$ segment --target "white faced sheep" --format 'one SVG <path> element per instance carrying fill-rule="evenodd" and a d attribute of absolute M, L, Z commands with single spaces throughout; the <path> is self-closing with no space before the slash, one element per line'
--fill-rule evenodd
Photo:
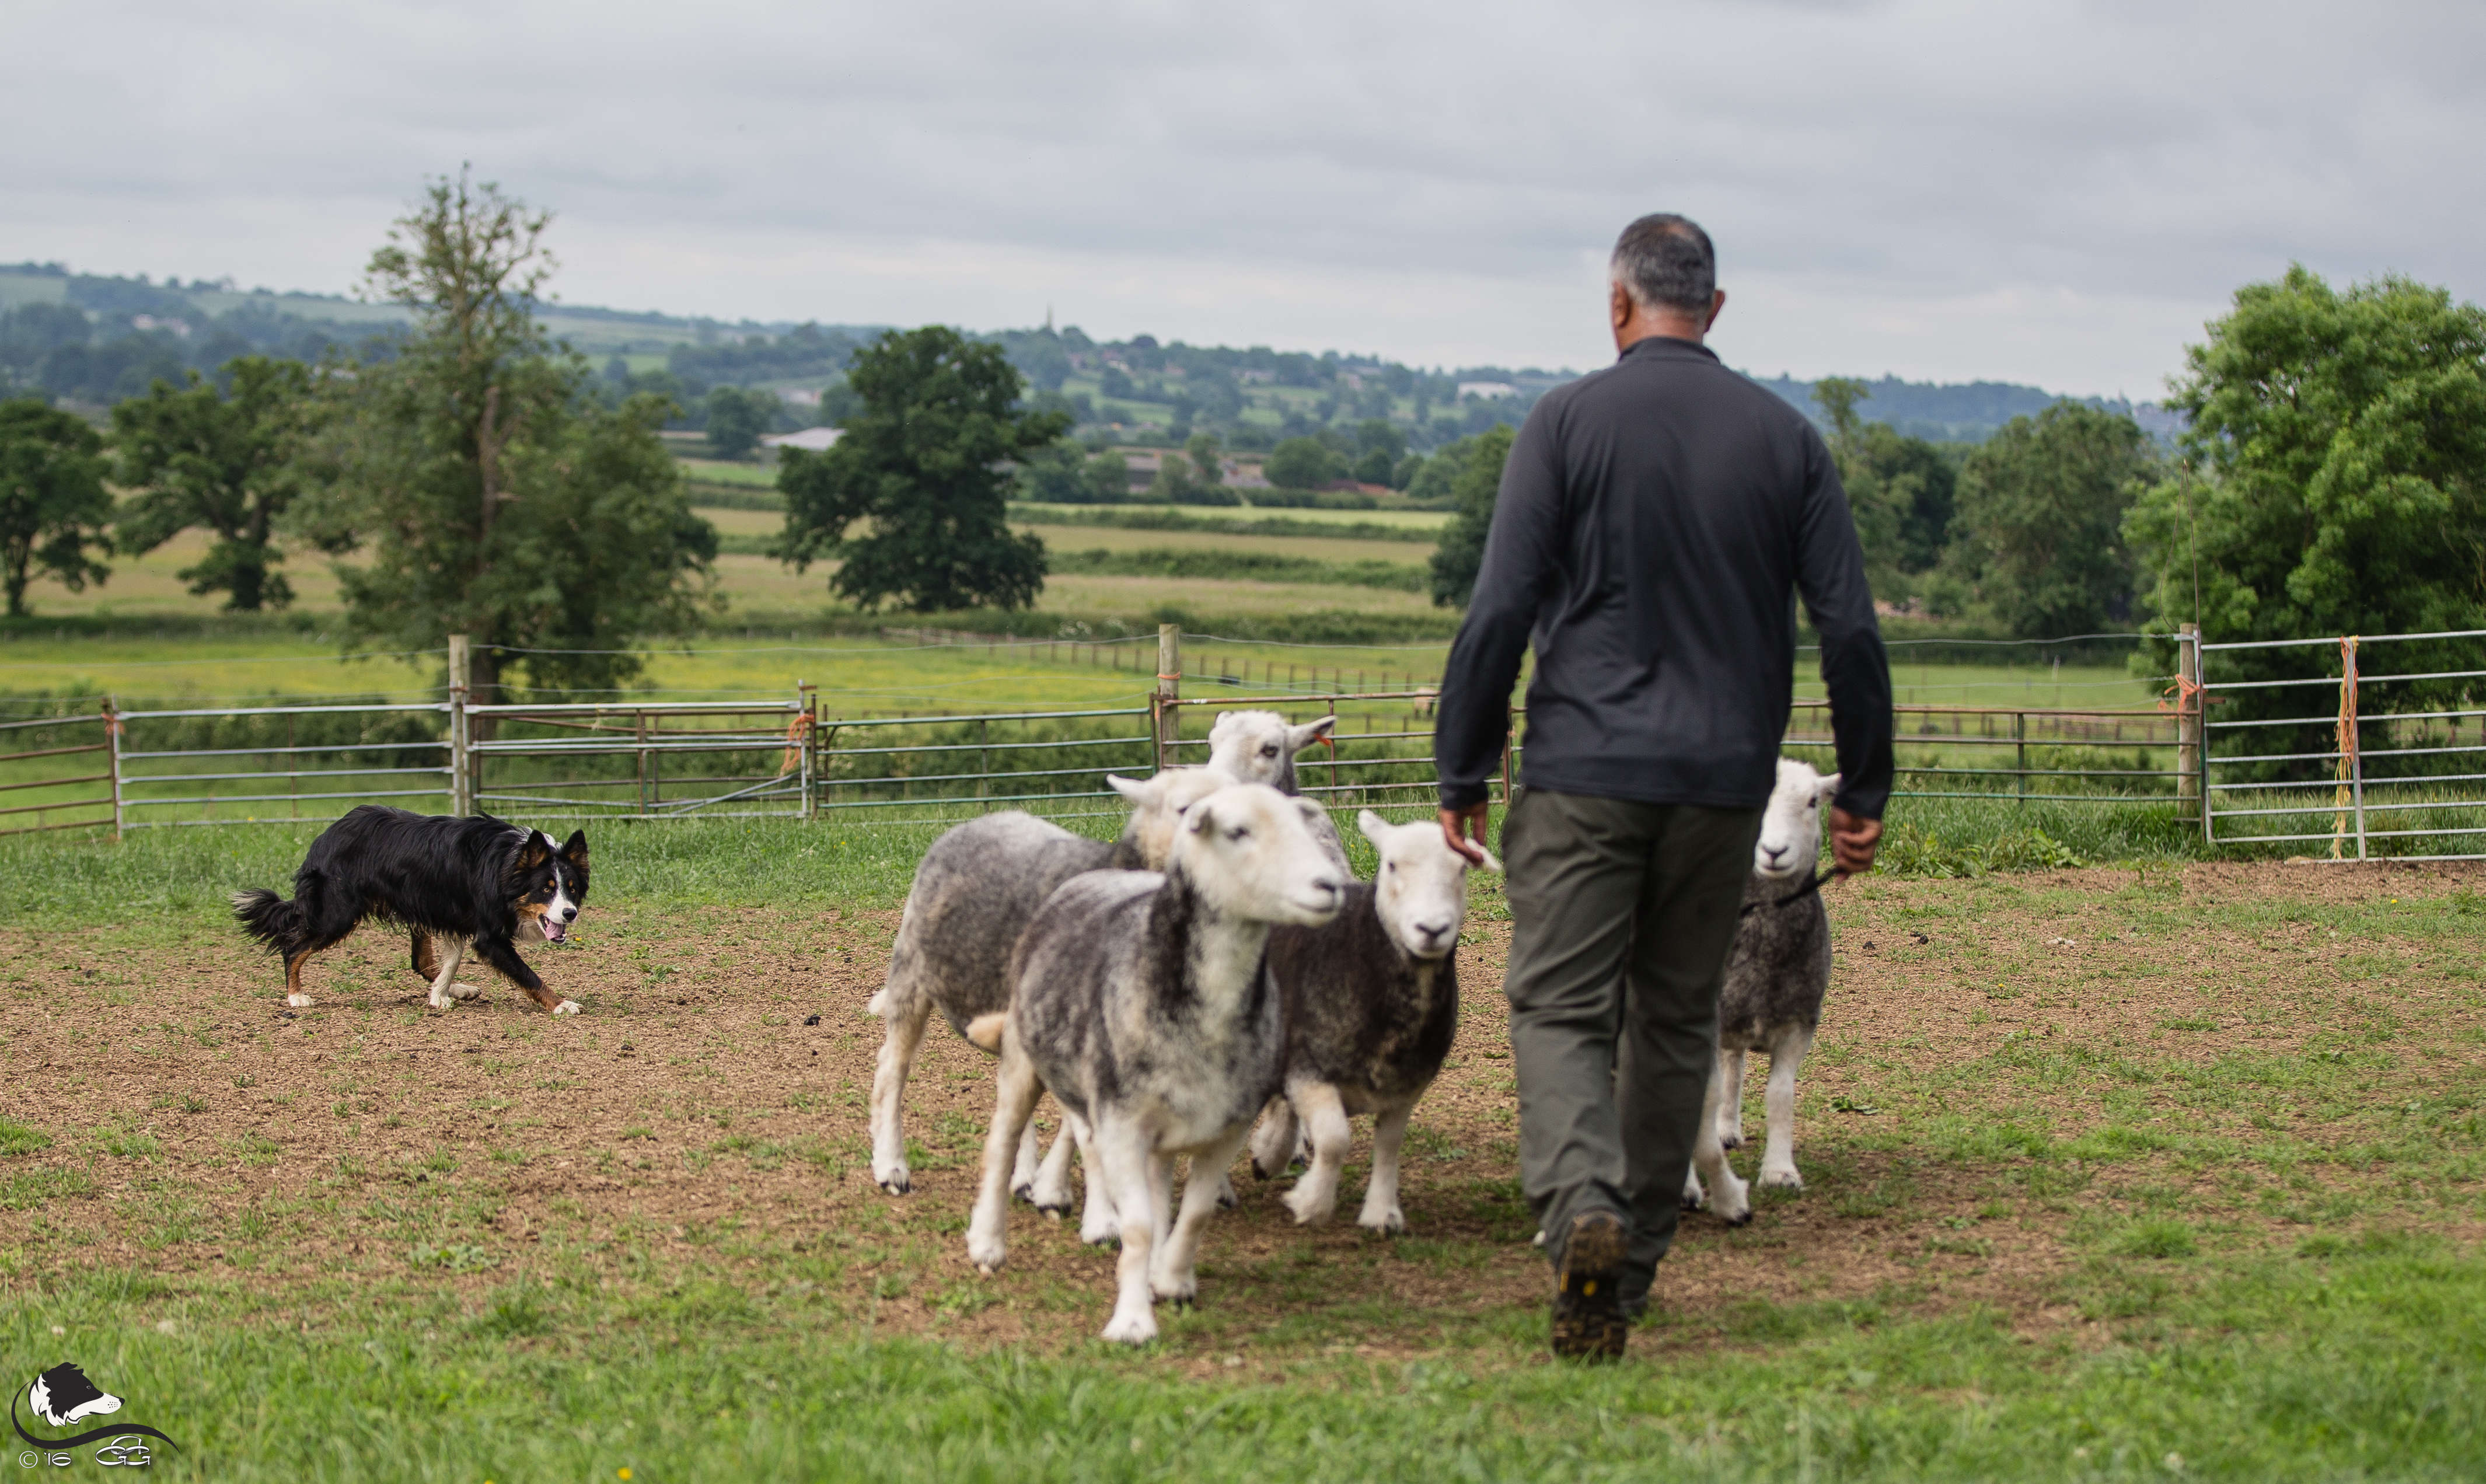
<path fill-rule="evenodd" d="M 996 1272 L 1007 1256 L 1008 1164 L 1040 1091 L 1052 1091 L 1110 1198 L 1121 1237 L 1118 1302 L 1103 1337 L 1137 1344 L 1156 1335 L 1151 1298 L 1187 1302 L 1195 1295 L 1199 1229 L 1216 1205 L 1214 1173 L 1230 1167 L 1255 1115 L 1279 1085 L 1285 1053 L 1281 999 L 1264 958 L 1273 924 L 1318 925 L 1338 916 L 1347 880 L 1317 847 L 1307 824 L 1316 807 L 1257 784 L 1224 787 L 1189 809 L 1164 873 L 1100 872 L 1073 878 L 1043 903 L 1011 952 L 1009 1010 L 977 1024 L 977 1038 L 1000 1043 L 997 1099 L 967 1250 L 981 1272 Z M 1178 1221 L 1168 1223 L 1173 1161 L 1185 1153 L 1194 1160 Z"/>
<path fill-rule="evenodd" d="M 1329 736 L 1338 720 L 1333 714 L 1303 725 L 1291 725 L 1276 712 L 1255 710 L 1219 713 L 1209 734 L 1211 753 L 1207 766 L 1223 771 L 1240 782 L 1264 783 L 1290 797 L 1302 794 L 1294 764 L 1295 755 Z M 1311 823 L 1317 841 L 1341 870 L 1348 870 L 1348 861 L 1334 825 L 1325 812 Z"/>
<path fill-rule="evenodd" d="M 1172 845 L 1184 808 L 1231 781 L 1210 769 L 1168 769 L 1145 782 L 1108 778 L 1135 809 L 1118 842 L 1088 839 L 1018 811 L 997 812 L 961 823 L 936 839 L 920 863 L 901 918 L 885 984 L 867 1006 L 887 1023 L 870 1104 L 873 1175 L 884 1190 L 902 1195 L 911 1187 L 902 1129 L 901 1095 L 930 1013 L 937 1009 L 961 1035 L 978 1017 L 1003 1010 L 1008 1003 L 1007 961 L 1019 933 L 1057 886 L 1082 872 L 1108 868 L 1138 869 L 1162 865 Z M 1070 1145 L 1060 1141 L 1038 1177 L 1031 1126 L 1014 1188 L 1052 1209 L 1067 1209 L 1063 1179 Z"/>
<path fill-rule="evenodd" d="M 1682 1199 L 1687 1210 L 1702 1204 L 1704 1178 L 1712 1211 L 1734 1224 L 1751 1219 L 1747 1185 L 1727 1167 L 1723 1150 L 1743 1143 L 1742 1100 L 1746 1058 L 1754 1051 L 1770 1056 L 1770 1075 L 1765 1096 L 1766 1136 L 1758 1181 L 1764 1188 L 1803 1189 L 1792 1155 L 1796 1076 L 1816 1031 L 1833 964 L 1830 926 L 1816 873 L 1823 811 L 1840 786 L 1840 775 L 1822 776 L 1806 763 L 1782 757 L 1755 848 L 1736 935 L 1725 973 L 1718 1012 L 1719 1049 Z"/>
<path fill-rule="evenodd" d="M 1374 882 L 1350 885 L 1342 913 L 1325 927 L 1281 927 L 1270 937 L 1269 961 L 1286 1000 L 1288 1032 L 1284 1093 L 1252 1138 L 1254 1169 L 1265 1177 L 1279 1173 L 1295 1151 L 1298 1117 L 1309 1132 L 1312 1154 L 1308 1169 L 1284 1200 L 1299 1224 L 1325 1222 L 1335 1209 L 1340 1171 L 1350 1140 L 1349 1117 L 1369 1113 L 1375 1116 L 1372 1167 L 1358 1224 L 1394 1233 L 1406 1226 L 1396 1195 L 1400 1148 L 1412 1111 L 1438 1072 L 1454 1037 L 1458 1007 L 1454 956 L 1466 912 L 1468 861 L 1450 848 L 1436 820 L 1394 826 L 1367 810 L 1358 815 L 1359 828 L 1380 855 Z M 1488 853 L 1486 868 L 1501 869 Z"/>

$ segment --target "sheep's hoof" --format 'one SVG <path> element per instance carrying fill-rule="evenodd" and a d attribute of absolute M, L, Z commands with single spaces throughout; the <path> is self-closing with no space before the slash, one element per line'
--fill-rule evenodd
<path fill-rule="evenodd" d="M 1083 1244 L 1109 1250 L 1119 1250 L 1122 1244 L 1118 1230 L 1092 1234 L 1083 1230 L 1081 1237 Z"/>
<path fill-rule="evenodd" d="M 1064 1218 L 1072 1208 L 1073 1203 L 1066 1195 L 1057 1195 L 1045 1196 L 1031 1193 L 1027 1197 L 1037 1210 L 1057 1220 Z"/>
<path fill-rule="evenodd" d="M 905 1195 L 911 1191 L 911 1175 L 908 1169 L 902 1166 L 877 1177 L 877 1183 L 884 1192 L 893 1195 Z"/>
<path fill-rule="evenodd" d="M 1762 1189 L 1784 1191 L 1793 1194 L 1800 1194 L 1804 1187 L 1799 1173 L 1793 1168 L 1782 1169 L 1764 1169 L 1755 1182 Z"/>
<path fill-rule="evenodd" d="M 1157 1328 L 1152 1315 L 1145 1311 L 1135 1315 L 1117 1314 L 1102 1331 L 1102 1337 L 1110 1341 L 1131 1344 L 1145 1344 L 1156 1339 Z"/>
<path fill-rule="evenodd" d="M 1705 1202 L 1705 1195 L 1698 1187 L 1686 1189 L 1681 1195 L 1679 1202 L 1680 1210 L 1687 1213 L 1696 1212 L 1701 1209 Z"/>
<path fill-rule="evenodd" d="M 1723 1218 L 1726 1225 L 1734 1227 L 1741 1227 L 1750 1224 L 1754 1218 L 1754 1212 L 1748 1209 L 1738 1215 Z"/>
<path fill-rule="evenodd" d="M 302 1008 L 311 1007 L 315 1003 L 313 997 L 307 994 L 296 993 L 288 995 L 285 1002 L 288 1006 L 294 1008 Z"/>
<path fill-rule="evenodd" d="M 1033 1180 L 1012 1186 L 1011 1195 L 1013 1198 L 1031 1204 L 1036 1204 L 1035 1197 L 1035 1185 Z"/>
<path fill-rule="evenodd" d="M 1216 1199 L 1217 1207 L 1222 1210 L 1233 1210 L 1239 1206 L 1239 1196 L 1229 1179 L 1221 1178 Z"/>
<path fill-rule="evenodd" d="M 1394 1209 L 1375 1217 L 1360 1217 L 1358 1224 L 1366 1229 L 1381 1235 L 1401 1235 L 1406 1229 L 1403 1214 L 1399 1210 Z"/>
<path fill-rule="evenodd" d="M 1745 1144 L 1745 1138 L 1740 1130 L 1721 1132 L 1719 1141 L 1723 1149 L 1739 1149 Z"/>

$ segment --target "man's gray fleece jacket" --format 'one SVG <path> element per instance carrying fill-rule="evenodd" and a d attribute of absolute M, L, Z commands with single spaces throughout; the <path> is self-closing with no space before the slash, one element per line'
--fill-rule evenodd
<path fill-rule="evenodd" d="M 1531 643 L 1538 658 L 1527 695 L 1520 778 L 1528 787 L 1651 803 L 1757 809 L 1767 803 L 1790 706 L 1796 627 L 1792 596 L 1801 592 L 1818 633 L 1842 782 L 1837 805 L 1860 816 L 1880 817 L 1892 783 L 1891 684 L 1855 526 L 1829 450 L 1802 414 L 1696 344 L 1659 337 L 1633 344 L 1614 366 L 1549 392 L 1530 413 L 1508 454 L 1475 591 L 1443 677 L 1434 741 L 1443 807 L 1461 810 L 1483 800 L 1507 733 L 1506 701 Z"/>

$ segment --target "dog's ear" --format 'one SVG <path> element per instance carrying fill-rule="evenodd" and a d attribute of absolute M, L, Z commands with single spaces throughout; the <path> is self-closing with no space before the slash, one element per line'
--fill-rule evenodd
<path fill-rule="evenodd" d="M 587 838 L 583 830 L 577 830 L 563 845 L 559 853 L 562 859 L 576 866 L 585 867 L 589 862 L 589 852 Z"/>
<path fill-rule="evenodd" d="M 530 830 L 512 861 L 512 869 L 521 872 L 536 869 L 548 862 L 552 855 L 552 845 L 548 837 L 539 832 Z"/>

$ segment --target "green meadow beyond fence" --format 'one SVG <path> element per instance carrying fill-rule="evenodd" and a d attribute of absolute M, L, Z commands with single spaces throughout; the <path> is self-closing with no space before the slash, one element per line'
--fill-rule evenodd
<path fill-rule="evenodd" d="M 1008 807 L 1066 821 L 1119 813 L 1106 776 L 1204 761 L 1218 712 L 1266 708 L 1296 722 L 1334 717 L 1332 735 L 1297 760 L 1303 790 L 1335 808 L 1426 811 L 1436 784 L 1430 745 L 1437 687 L 1419 675 L 1278 663 L 1185 673 L 1181 634 L 1162 628 L 1146 704 L 846 715 L 800 681 L 778 701 L 672 701 L 653 691 L 602 701 L 477 703 L 468 697 L 465 640 L 452 637 L 449 684 L 432 699 L 342 698 L 321 703 L 142 709 L 58 701 L 0 722 L 0 832 L 131 830 L 335 818 L 361 802 L 528 818 L 787 817 L 848 825 L 941 823 Z M 1898 798 L 2171 808 L 2220 845 L 2337 859 L 2452 856 L 2486 833 L 2486 735 L 2466 696 L 2486 671 L 2459 661 L 2486 633 L 2389 636 L 2262 644 L 2199 644 L 2188 628 L 2174 637 L 2178 670 L 2158 703 L 2141 708 L 1913 704 L 1897 707 Z M 1826 769 L 1836 766 L 1826 701 L 1796 700 L 1784 749 Z M 1504 802 L 1526 748 L 1526 712 L 1512 708 L 1513 743 L 1491 791 Z M 2424 662 L 2381 673 L 2359 655 L 2389 644 Z M 1140 665 L 1068 648 L 1072 662 Z M 956 637 L 925 630 L 917 642 L 954 646 Z M 2312 696 L 2318 706 L 2268 701 Z"/>

